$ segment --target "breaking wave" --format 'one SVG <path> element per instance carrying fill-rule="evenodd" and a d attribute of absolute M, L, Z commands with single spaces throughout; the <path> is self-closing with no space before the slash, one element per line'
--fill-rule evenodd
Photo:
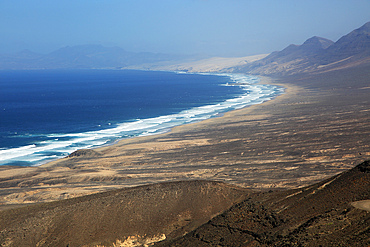
<path fill-rule="evenodd" d="M 258 104 L 271 99 L 282 93 L 284 89 L 278 86 L 257 84 L 260 80 L 254 76 L 235 74 L 215 74 L 221 76 L 229 76 L 230 82 L 220 86 L 234 86 L 241 87 L 243 93 L 233 98 L 228 99 L 222 102 L 192 108 L 173 114 L 144 119 L 137 119 L 133 121 L 112 125 L 105 129 L 76 133 L 49 134 L 43 135 L 43 140 L 30 145 L 7 149 L 0 149 L 0 165 L 25 165 L 29 166 L 42 164 L 54 159 L 66 156 L 79 149 L 93 148 L 112 143 L 120 139 L 157 134 L 165 132 L 176 126 L 196 122 L 215 117 L 222 113 L 251 105 Z"/>

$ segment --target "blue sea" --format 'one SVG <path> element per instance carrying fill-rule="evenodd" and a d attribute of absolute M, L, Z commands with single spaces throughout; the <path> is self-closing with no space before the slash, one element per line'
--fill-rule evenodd
<path fill-rule="evenodd" d="M 115 70 L 31 70 L 29 71 L 0 71 L 0 165 L 36 166 L 54 159 L 64 157 L 79 149 L 92 148 L 113 143 L 120 139 L 162 133 L 175 126 L 199 121 L 218 116 L 225 112 L 270 100 L 283 92 L 283 88 L 277 86 L 257 84 L 258 77 L 238 74 L 198 74 L 152 71 Z"/>

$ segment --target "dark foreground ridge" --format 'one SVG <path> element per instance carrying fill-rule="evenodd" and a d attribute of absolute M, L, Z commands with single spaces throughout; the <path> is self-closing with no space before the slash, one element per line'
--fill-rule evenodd
<path fill-rule="evenodd" d="M 213 217 L 246 198 L 248 190 L 218 182 L 206 181 L 179 182 L 163 183 L 123 189 L 70 199 L 7 210 L 0 212 L 0 246 L 92 246 L 108 246 L 125 244 L 131 247 L 130 243 L 143 244 L 161 240 L 165 238 L 174 238 L 179 237 L 205 223 Z"/>
<path fill-rule="evenodd" d="M 370 161 L 366 161 L 352 169 L 319 183 L 303 188 L 294 190 L 275 192 L 256 193 L 251 195 L 244 201 L 235 205 L 230 209 L 185 236 L 174 241 L 163 241 L 157 246 L 370 246 L 370 212 L 353 207 L 350 203 L 370 199 Z M 370 200 L 363 203 L 370 204 Z"/>
<path fill-rule="evenodd" d="M 370 161 L 366 161 L 352 169 L 316 184 L 295 190 L 255 192 L 218 182 L 203 181 L 169 182 L 112 191 L 49 203 L 44 203 L 0 212 L 0 246 L 141 246 L 155 243 L 159 246 L 334 246 L 368 246 L 370 242 L 370 212 L 354 207 L 350 203 L 370 199 Z"/>

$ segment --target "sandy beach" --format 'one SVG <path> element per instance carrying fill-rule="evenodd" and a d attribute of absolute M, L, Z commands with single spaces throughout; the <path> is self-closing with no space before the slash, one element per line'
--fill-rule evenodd
<path fill-rule="evenodd" d="M 0 167 L 0 209 L 12 207 L 26 203 L 36 203 L 63 199 L 115 189 L 168 181 L 174 181 L 202 179 L 220 181 L 251 189 L 281 189 L 302 187 L 324 179 L 351 168 L 362 161 L 370 158 L 370 127 L 368 123 L 370 119 L 369 86 L 370 71 L 367 66 L 313 75 L 281 78 L 261 77 L 261 83 L 268 83 L 282 86 L 286 89 L 284 94 L 264 103 L 229 112 L 220 117 L 173 128 L 169 133 L 123 140 L 113 145 L 92 150 L 77 151 L 68 157 L 37 167 Z"/>

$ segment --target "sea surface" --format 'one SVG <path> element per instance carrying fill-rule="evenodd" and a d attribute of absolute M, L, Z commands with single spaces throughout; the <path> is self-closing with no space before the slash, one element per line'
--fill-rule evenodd
<path fill-rule="evenodd" d="M 54 159 L 64 157 L 77 150 L 111 144 L 120 139 L 162 133 L 175 126 L 199 121 L 218 116 L 225 112 L 270 100 L 283 92 L 283 88 L 277 86 L 256 84 L 260 80 L 256 77 L 238 74 L 195 74 L 155 71 L 115 70 L 37 70 L 33 71 L 0 71 L 0 165 L 34 166 L 42 164 Z"/>

